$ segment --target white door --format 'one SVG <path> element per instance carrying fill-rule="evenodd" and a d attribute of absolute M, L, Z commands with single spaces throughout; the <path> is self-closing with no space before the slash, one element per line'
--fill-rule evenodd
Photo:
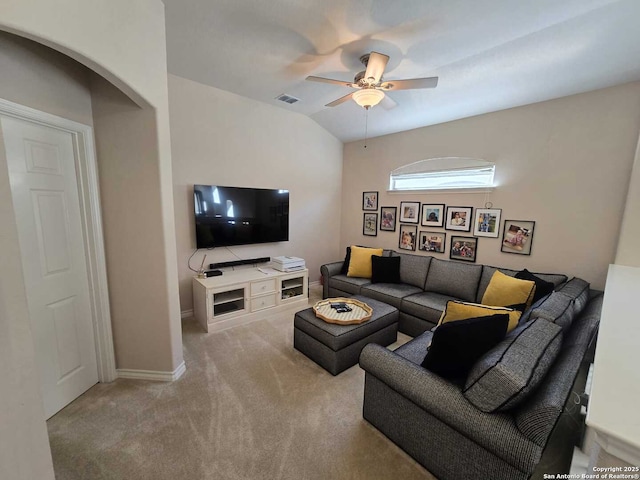
<path fill-rule="evenodd" d="M 14 208 L 18 230 L 28 307 L 47 419 L 98 382 L 97 365 L 83 231 L 76 174 L 74 141 L 71 134 L 52 128 L 8 117 L 1 117 L 0 124 L 6 152 Z"/>

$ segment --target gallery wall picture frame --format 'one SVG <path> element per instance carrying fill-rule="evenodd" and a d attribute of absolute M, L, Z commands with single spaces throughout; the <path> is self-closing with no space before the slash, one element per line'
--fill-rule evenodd
<path fill-rule="evenodd" d="M 501 252 L 524 255 L 530 255 L 531 251 L 535 225 L 535 221 L 517 220 L 505 220 L 504 224 L 501 248 Z"/>
<path fill-rule="evenodd" d="M 369 191 L 367 192 L 363 192 L 363 200 L 362 209 L 366 211 L 378 211 L 378 191 Z"/>
<path fill-rule="evenodd" d="M 417 225 L 412 225 L 400 224 L 399 233 L 399 248 L 403 250 L 416 251 L 417 233 Z"/>
<path fill-rule="evenodd" d="M 397 211 L 397 207 L 393 206 L 382 206 L 380 214 L 380 231 L 388 231 L 395 232 L 396 230 Z"/>
<path fill-rule="evenodd" d="M 450 259 L 459 260 L 470 262 L 476 262 L 477 252 L 478 238 L 472 237 L 452 235 L 450 242 Z"/>
<path fill-rule="evenodd" d="M 480 208 L 476 208 L 474 215 L 474 228 L 473 235 L 479 237 L 488 237 L 497 238 L 499 235 L 501 216 L 501 209 Z"/>
<path fill-rule="evenodd" d="M 444 253 L 446 246 L 446 232 L 419 231 L 419 241 L 418 246 L 419 250 L 434 253 Z"/>
<path fill-rule="evenodd" d="M 420 202 L 400 202 L 400 222 L 411 223 L 417 224 L 419 221 L 420 206 Z"/>
<path fill-rule="evenodd" d="M 370 236 L 377 236 L 378 213 L 364 213 L 363 218 L 363 235 Z"/>
<path fill-rule="evenodd" d="M 473 207 L 463 207 L 449 206 L 446 210 L 445 228 L 448 230 L 452 230 L 470 232 L 473 219 L 472 215 Z"/>
<path fill-rule="evenodd" d="M 445 210 L 445 204 L 422 204 L 421 209 L 421 226 L 440 227 L 444 226 Z"/>

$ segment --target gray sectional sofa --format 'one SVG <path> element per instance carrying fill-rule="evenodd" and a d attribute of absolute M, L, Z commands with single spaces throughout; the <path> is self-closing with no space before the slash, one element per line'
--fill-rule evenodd
<path fill-rule="evenodd" d="M 383 256 L 400 256 L 400 283 L 371 283 L 370 279 L 351 277 L 341 273 L 343 261 L 335 262 L 321 266 L 321 272 L 323 279 L 323 298 L 360 295 L 372 298 L 394 306 L 399 310 L 399 331 L 414 337 L 434 327 L 449 300 L 458 300 L 479 303 L 497 267 L 443 260 L 435 257 L 402 253 L 384 249 Z M 538 277 L 553 284 L 556 288 L 568 280 L 567 275 L 534 273 Z M 514 277 L 518 271 L 500 268 L 501 272 Z"/>
<path fill-rule="evenodd" d="M 588 366 L 584 359 L 592 354 L 602 307 L 602 292 L 591 290 L 587 282 L 576 278 L 569 280 L 564 275 L 535 274 L 555 284 L 554 292 L 540 300 L 524 313 L 517 327 L 475 364 L 465 380 L 447 380 L 420 366 L 434 335 L 432 330 L 448 300 L 459 299 L 479 303 L 497 267 L 461 263 L 423 256 L 385 251 L 386 255 L 401 255 L 401 284 L 371 284 L 369 280 L 351 278 L 341 274 L 342 261 L 322 266 L 325 297 L 357 294 L 390 303 L 400 310 L 399 330 L 415 338 L 394 351 L 375 344 L 365 346 L 360 356 L 360 366 L 365 371 L 364 418 L 441 480 L 471 478 L 481 478 L 501 480 L 544 478 L 544 474 L 568 473 L 574 446 L 580 434 L 580 409 L 576 402 L 584 387 Z M 499 268 L 501 272 L 513 276 L 517 271 Z"/>

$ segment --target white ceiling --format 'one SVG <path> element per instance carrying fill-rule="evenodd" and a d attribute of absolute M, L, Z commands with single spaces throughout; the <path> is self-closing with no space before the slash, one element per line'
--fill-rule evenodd
<path fill-rule="evenodd" d="M 344 142 L 365 137 L 365 110 L 351 101 L 332 108 L 323 106 L 351 91 L 348 87 L 304 81 L 308 74 L 350 81 L 363 67 L 358 58 L 373 50 L 391 56 L 383 77 L 387 80 L 439 76 L 439 85 L 434 89 L 388 92 L 399 106 L 387 111 L 379 105 L 368 112 L 368 137 L 373 137 L 606 87 L 640 79 L 640 0 L 164 0 L 166 8 L 168 72 L 308 116 Z M 283 92 L 301 100 L 291 106 L 274 99 Z"/>

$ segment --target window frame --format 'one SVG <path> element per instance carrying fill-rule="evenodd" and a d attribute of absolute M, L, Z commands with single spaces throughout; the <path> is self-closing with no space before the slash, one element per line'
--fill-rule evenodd
<path fill-rule="evenodd" d="M 479 159 L 464 157 L 441 157 L 417 161 L 400 167 L 392 171 L 389 176 L 389 186 L 388 193 L 402 194 L 407 193 L 432 193 L 455 192 L 478 193 L 494 191 L 495 185 L 495 163 Z M 432 185 L 419 186 L 421 185 L 398 188 L 398 181 L 412 182 L 421 179 L 433 179 Z M 477 181 L 452 183 L 450 179 L 459 178 L 474 178 L 484 177 L 484 182 Z"/>

